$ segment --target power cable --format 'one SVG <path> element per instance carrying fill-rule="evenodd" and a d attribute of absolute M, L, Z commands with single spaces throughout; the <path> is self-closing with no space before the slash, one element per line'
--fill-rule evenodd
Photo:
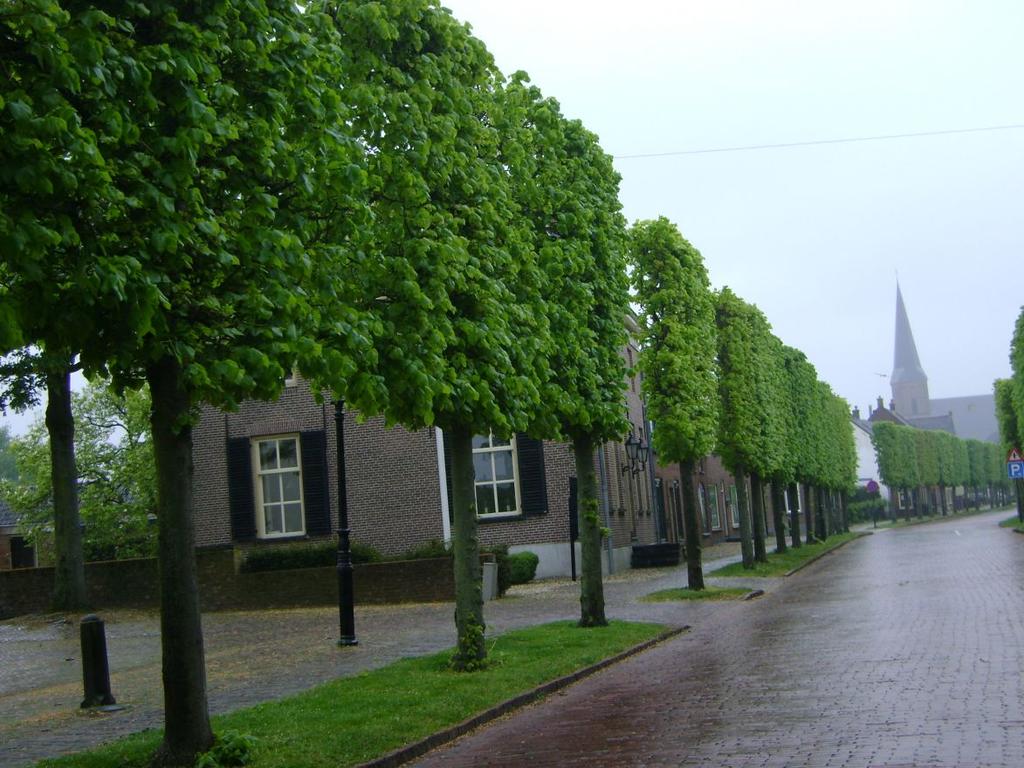
<path fill-rule="evenodd" d="M 1007 125 L 908 133 L 807 141 L 714 148 L 612 156 L 616 160 L 639 159 L 704 154 L 813 146 L 927 137 L 983 132 L 987 132 L 1022 129 L 1024 124 L 1011 124 Z"/>

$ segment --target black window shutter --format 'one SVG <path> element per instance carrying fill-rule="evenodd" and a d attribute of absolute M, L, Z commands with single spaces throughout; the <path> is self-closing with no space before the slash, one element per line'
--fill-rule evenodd
<path fill-rule="evenodd" d="M 305 508 L 305 525 L 307 536 L 322 536 L 331 534 L 330 506 L 328 474 L 328 466 L 326 454 L 326 435 L 324 431 L 300 432 L 303 492 Z"/>
<path fill-rule="evenodd" d="M 256 536 L 256 515 L 251 464 L 250 442 L 247 437 L 227 439 L 227 457 L 229 508 L 232 540 L 237 542 L 253 540 Z"/>
<path fill-rule="evenodd" d="M 447 496 L 449 524 L 453 518 L 452 469 L 452 451 L 445 432 L 442 429 L 443 456 L 445 471 L 445 478 L 446 486 L 445 491 Z"/>
<path fill-rule="evenodd" d="M 519 433 L 516 437 L 519 473 L 521 484 L 520 492 L 523 509 L 523 513 L 527 515 L 535 515 L 546 514 L 548 510 L 543 442 Z"/>

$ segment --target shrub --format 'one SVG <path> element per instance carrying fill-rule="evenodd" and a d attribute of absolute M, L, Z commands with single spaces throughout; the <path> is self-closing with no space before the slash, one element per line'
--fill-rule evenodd
<path fill-rule="evenodd" d="M 535 553 L 526 551 L 508 555 L 511 585 L 524 584 L 534 579 L 539 561 L 539 557 Z"/>
<path fill-rule="evenodd" d="M 234 731 L 228 731 L 217 738 L 212 749 L 198 757 L 195 764 L 195 768 L 232 768 L 249 765 L 252 759 L 252 752 L 255 746 L 256 739 L 252 736 L 238 733 Z"/>
<path fill-rule="evenodd" d="M 250 549 L 246 552 L 240 567 L 240 572 L 256 572 L 334 566 L 337 561 L 337 544 L 333 541 L 328 540 L 312 543 L 301 543 L 262 547 Z M 379 551 L 370 546 L 357 542 L 352 542 L 350 548 L 353 564 L 380 562 L 383 558 Z"/>
<path fill-rule="evenodd" d="M 855 501 L 850 503 L 848 509 L 849 517 L 849 521 L 854 523 L 859 522 L 870 521 L 876 518 L 883 519 L 887 516 L 886 502 L 882 499 L 878 498 L 861 501 Z"/>

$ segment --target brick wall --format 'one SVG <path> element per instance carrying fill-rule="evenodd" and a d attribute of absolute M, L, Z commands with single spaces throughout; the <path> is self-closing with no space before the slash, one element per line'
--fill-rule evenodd
<path fill-rule="evenodd" d="M 234 552 L 230 550 L 207 550 L 196 553 L 202 610 L 206 611 L 326 605 L 337 604 L 337 573 L 334 567 L 254 573 L 236 573 Z M 356 604 L 449 601 L 454 597 L 453 573 L 450 558 L 354 565 L 353 578 Z M 86 578 L 89 605 L 94 609 L 129 608 L 155 608 L 159 604 L 156 560 L 151 558 L 86 564 Z M 53 568 L 33 568 L 0 572 L 0 618 L 48 611 L 52 594 Z"/>

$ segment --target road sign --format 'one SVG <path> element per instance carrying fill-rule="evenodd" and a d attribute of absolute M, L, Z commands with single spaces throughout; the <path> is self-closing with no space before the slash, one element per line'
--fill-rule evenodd
<path fill-rule="evenodd" d="M 1011 479 L 1024 479 L 1024 461 L 1019 460 L 1017 461 L 1011 461 L 1007 462 L 1008 477 Z"/>
<path fill-rule="evenodd" d="M 1016 448 L 1011 448 L 1008 454 L 1007 459 L 1008 462 L 1019 462 L 1024 460 L 1024 456 L 1022 456 L 1020 449 Z"/>

